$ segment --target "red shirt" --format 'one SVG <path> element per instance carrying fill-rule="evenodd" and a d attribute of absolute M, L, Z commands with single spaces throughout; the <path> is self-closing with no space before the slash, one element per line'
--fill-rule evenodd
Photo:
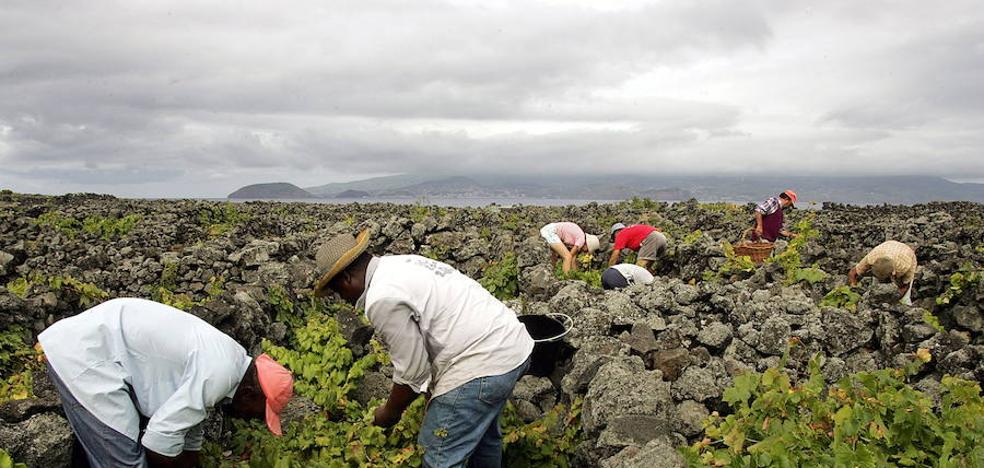
<path fill-rule="evenodd" d="M 613 250 L 619 250 L 628 248 L 634 251 L 638 251 L 643 240 L 657 229 L 651 226 L 645 225 L 632 225 L 621 230 L 616 234 L 614 243 Z"/>

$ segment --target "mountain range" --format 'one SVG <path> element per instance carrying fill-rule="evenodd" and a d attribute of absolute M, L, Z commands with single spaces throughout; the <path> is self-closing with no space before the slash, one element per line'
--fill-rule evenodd
<path fill-rule="evenodd" d="M 551 176 L 537 175 L 432 175 L 410 174 L 374 178 L 302 188 L 289 183 L 261 184 L 246 186 L 230 194 L 228 198 L 274 199 L 332 198 L 341 199 L 495 198 L 597 200 L 620 200 L 635 197 L 672 201 L 693 198 L 703 201 L 758 201 L 788 188 L 797 191 L 802 201 L 877 204 L 881 203 L 908 204 L 945 200 L 984 202 L 984 184 L 958 183 L 934 176 L 821 177 L 801 176 L 666 176 L 614 175 Z"/>

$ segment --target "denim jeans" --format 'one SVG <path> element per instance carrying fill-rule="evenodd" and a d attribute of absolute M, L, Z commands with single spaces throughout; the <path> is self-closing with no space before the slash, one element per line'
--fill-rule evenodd
<path fill-rule="evenodd" d="M 431 400 L 417 440 L 424 450 L 423 465 L 428 468 L 463 467 L 500 468 L 502 463 L 502 436 L 499 425 L 499 417 L 517 382 L 531 364 L 528 358 L 522 365 L 505 374 L 477 378 Z"/>

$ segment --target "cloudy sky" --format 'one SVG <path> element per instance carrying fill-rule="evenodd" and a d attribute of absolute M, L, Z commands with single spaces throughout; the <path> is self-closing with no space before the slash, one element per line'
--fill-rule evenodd
<path fill-rule="evenodd" d="M 730 173 L 759 170 L 807 174 L 928 174 L 984 182 L 984 10 L 979 1 L 774 0 L 748 1 L 534 1 L 392 0 L 322 1 L 94 1 L 2 0 L 0 7 L 0 187 L 29 192 L 99 191 L 126 196 L 222 196 L 247 183 L 287 181 L 303 186 L 405 172 Z"/>

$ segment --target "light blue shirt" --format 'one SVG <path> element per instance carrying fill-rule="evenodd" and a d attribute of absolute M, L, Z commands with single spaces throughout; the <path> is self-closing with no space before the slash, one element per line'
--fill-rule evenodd
<path fill-rule="evenodd" d="M 38 337 L 50 365 L 78 401 L 101 422 L 134 440 L 139 438 L 139 412 L 150 419 L 141 443 L 148 449 L 166 456 L 177 456 L 184 450 L 200 450 L 202 440 L 201 422 L 205 419 L 207 409 L 234 395 L 251 361 L 244 348 L 231 338 L 199 318 L 175 308 L 147 300 L 124 298 L 108 301 L 75 316 L 64 319 L 51 326 Z M 127 387 L 131 387 L 138 407 L 132 403 Z"/>

